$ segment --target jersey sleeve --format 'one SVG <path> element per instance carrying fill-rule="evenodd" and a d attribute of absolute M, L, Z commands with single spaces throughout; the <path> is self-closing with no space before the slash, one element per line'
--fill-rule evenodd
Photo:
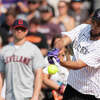
<path fill-rule="evenodd" d="M 69 38 L 73 41 L 72 42 L 74 41 L 76 37 L 78 37 L 79 34 L 81 34 L 81 32 L 88 29 L 89 27 L 90 29 L 90 25 L 88 24 L 82 24 L 80 25 L 79 25 L 70 31 L 68 32 L 62 32 L 62 35 L 67 35 L 69 37 L 71 37 Z"/>
<path fill-rule="evenodd" d="M 44 68 L 46 65 L 44 58 L 40 50 L 36 45 L 35 48 L 33 52 L 34 52 L 33 58 L 32 69 L 35 70 L 39 68 Z"/>
<path fill-rule="evenodd" d="M 81 56 L 80 55 L 80 59 L 90 67 L 97 68 L 99 68 L 100 66 L 100 51 L 96 50 L 95 51 L 91 51 L 91 52 L 85 55 Z"/>
<path fill-rule="evenodd" d="M 4 72 L 5 70 L 5 65 L 4 60 L 2 55 L 0 53 L 0 72 Z"/>
<path fill-rule="evenodd" d="M 47 67 L 43 69 L 43 73 L 48 74 L 48 67 Z"/>

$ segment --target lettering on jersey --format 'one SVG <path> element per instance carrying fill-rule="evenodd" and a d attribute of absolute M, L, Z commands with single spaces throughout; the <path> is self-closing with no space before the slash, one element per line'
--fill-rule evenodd
<path fill-rule="evenodd" d="M 26 57 L 13 55 L 13 56 L 6 57 L 5 62 L 7 64 L 11 62 L 20 62 L 25 64 L 28 65 L 30 61 L 30 60 L 31 59 Z"/>
<path fill-rule="evenodd" d="M 76 40 L 73 45 L 73 49 L 74 48 L 79 52 L 82 54 L 86 54 L 85 55 L 89 53 L 88 49 L 84 46 L 82 46 L 79 44 L 78 43 Z"/>

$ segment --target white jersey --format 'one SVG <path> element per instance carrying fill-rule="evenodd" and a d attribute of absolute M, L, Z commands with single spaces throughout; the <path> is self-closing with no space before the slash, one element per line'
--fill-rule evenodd
<path fill-rule="evenodd" d="M 0 53 L 0 72 L 4 72 L 5 73 L 6 81 L 6 100 L 30 100 L 30 98 L 31 98 L 33 94 L 34 78 L 35 76 L 34 75 L 35 73 L 33 72 L 39 68 L 45 67 L 45 61 L 38 47 L 31 43 L 27 41 L 22 45 L 20 46 L 19 47 L 14 45 L 15 44 L 10 44 L 2 48 L 1 52 Z"/>
<path fill-rule="evenodd" d="M 77 70 L 70 70 L 68 80 L 68 84 L 69 84 L 78 91 L 84 94 L 88 94 L 93 95 L 97 98 L 100 98 L 100 40 L 94 41 L 90 40 L 90 37 L 91 25 L 87 24 L 82 24 L 80 25 L 71 31 L 69 32 L 63 32 L 62 34 L 69 36 L 73 42 L 73 47 L 74 55 L 73 60 L 76 61 L 79 59 L 86 63 L 87 65 L 87 66 L 81 69 Z"/>

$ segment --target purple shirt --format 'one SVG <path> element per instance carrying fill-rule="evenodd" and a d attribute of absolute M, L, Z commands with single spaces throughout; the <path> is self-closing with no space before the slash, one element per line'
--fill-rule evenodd
<path fill-rule="evenodd" d="M 4 4 L 15 3 L 21 1 L 26 1 L 24 0 L 2 0 L 3 5 Z"/>

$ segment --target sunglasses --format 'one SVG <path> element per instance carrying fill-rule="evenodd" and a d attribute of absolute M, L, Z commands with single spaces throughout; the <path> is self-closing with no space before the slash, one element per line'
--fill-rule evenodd
<path fill-rule="evenodd" d="M 45 10 L 41 10 L 41 13 L 47 13 L 51 11 Z"/>
<path fill-rule="evenodd" d="M 28 1 L 28 4 L 37 4 L 37 2 L 35 1 Z"/>
<path fill-rule="evenodd" d="M 26 31 L 26 28 L 20 27 L 15 28 L 16 31 L 19 31 L 20 30 L 24 32 Z"/>
<path fill-rule="evenodd" d="M 58 6 L 58 8 L 65 8 L 67 6 Z"/>

